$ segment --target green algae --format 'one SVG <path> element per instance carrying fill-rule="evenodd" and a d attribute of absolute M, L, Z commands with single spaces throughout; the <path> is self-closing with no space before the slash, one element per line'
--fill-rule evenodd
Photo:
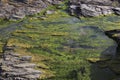
<path fill-rule="evenodd" d="M 14 45 L 19 48 L 23 48 L 32 53 L 32 54 L 43 55 L 52 59 L 48 60 L 43 60 L 42 63 L 49 67 L 48 70 L 52 71 L 54 76 L 47 78 L 49 77 L 47 77 L 42 80 L 87 80 L 91 80 L 91 76 L 89 75 L 95 76 L 93 75 L 98 73 L 93 73 L 91 72 L 92 68 L 92 64 L 91 64 L 85 59 L 90 58 L 101 57 L 101 53 L 105 51 L 108 47 L 115 45 L 114 41 L 110 39 L 104 34 L 103 30 L 108 30 L 112 29 L 119 28 L 118 24 L 115 23 L 117 22 L 106 20 L 110 17 L 90 18 L 91 19 L 84 18 L 82 19 L 81 17 L 81 20 L 74 17 L 69 16 L 67 13 L 63 12 L 62 12 L 58 10 L 56 13 L 49 15 L 45 15 L 46 19 L 42 20 L 32 17 L 27 19 L 26 21 L 27 22 L 20 26 L 22 28 L 12 32 L 12 35 L 8 41 L 8 46 L 14 46 Z M 84 66 L 85 70 L 82 74 L 81 70 Z M 105 78 L 105 79 L 109 79 L 114 77 L 114 75 L 109 78 Z M 9 40 L 11 39 L 15 40 L 13 41 Z M 105 74 L 107 76 L 108 76 L 106 72 Z M 105 54 L 108 55 L 112 55 L 110 54 Z M 103 74 L 104 72 L 105 71 L 101 72 Z M 119 22 L 119 21 L 120 20 L 116 21 Z M 17 38 L 17 42 L 16 40 Z"/>
<path fill-rule="evenodd" d="M 112 56 L 113 53 L 110 53 L 109 49 L 107 50 L 108 47 L 113 46 L 115 45 L 114 41 L 110 39 L 105 35 L 103 31 L 115 29 L 119 29 L 120 23 L 120 16 L 112 15 L 111 15 L 104 17 L 103 16 L 91 18 L 80 18 L 80 19 L 73 17 L 69 16 L 64 10 L 65 10 L 67 6 L 63 5 L 56 5 L 56 7 L 52 6 L 47 9 L 42 11 L 40 14 L 35 14 L 37 15 L 27 17 L 22 21 L 23 23 L 17 27 L 17 28 L 9 33 L 4 33 L 10 35 L 8 39 L 4 39 L 4 35 L 0 35 L 2 39 L 0 45 L 2 44 L 1 48 L 2 50 L 4 40 L 7 41 L 7 46 L 14 46 L 21 50 L 17 50 L 18 53 L 23 53 L 23 50 L 20 49 L 24 49 L 27 51 L 24 53 L 31 53 L 38 56 L 35 56 L 36 60 L 40 60 L 35 63 L 38 63 L 40 67 L 39 68 L 39 69 L 47 72 L 42 76 L 45 76 L 41 79 L 46 80 L 95 80 L 100 80 L 100 79 L 104 80 L 112 80 L 113 77 L 117 77 L 112 73 L 107 72 L 103 70 L 97 68 L 88 62 L 86 59 L 91 59 L 96 62 L 97 61 L 105 59 L 105 60 Z M 50 15 L 44 15 L 46 10 L 50 10 L 55 10 L 55 13 Z M 0 29 L 2 29 L 7 26 L 1 21 L 0 24 L 1 24 Z M 105 56 L 100 53 L 104 53 L 102 52 L 106 53 L 105 55 L 109 56 L 105 58 L 100 57 Z M 105 78 L 103 77 L 99 79 L 98 79 L 98 75 L 105 76 Z M 100 67 L 107 67 L 101 63 Z M 60 10 L 55 9 L 58 8 L 63 9 L 62 11 Z M 84 69 L 84 71 L 83 72 L 80 70 Z M 12 27 L 16 27 L 18 25 L 16 25 Z M 37 59 L 42 58 L 42 60 Z M 93 78 L 91 77 L 96 76 Z M 6 31 L 6 30 L 7 29 L 3 30 Z M 39 57 L 40 56 L 41 56 L 43 57 Z"/>

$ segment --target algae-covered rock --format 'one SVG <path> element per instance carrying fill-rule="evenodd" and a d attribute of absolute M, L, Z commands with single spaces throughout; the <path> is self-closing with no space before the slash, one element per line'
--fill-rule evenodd
<path fill-rule="evenodd" d="M 110 57 L 106 57 L 104 58 L 87 58 L 88 61 L 92 63 L 94 63 L 102 61 L 106 61 L 112 59 Z"/>
<path fill-rule="evenodd" d="M 93 63 L 97 62 L 101 60 L 100 58 L 87 58 L 88 61 L 92 63 Z"/>

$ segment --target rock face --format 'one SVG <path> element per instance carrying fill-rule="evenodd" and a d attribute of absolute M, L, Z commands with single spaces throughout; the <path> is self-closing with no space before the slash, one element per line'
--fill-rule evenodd
<path fill-rule="evenodd" d="M 27 15 L 32 15 L 38 13 L 43 9 L 47 8 L 50 4 L 53 5 L 59 4 L 63 1 L 65 0 L 0 0 L 0 18 L 5 18 L 14 20 L 18 19 L 22 19 L 23 18 Z M 114 13 L 118 15 L 120 15 L 120 1 L 118 0 L 69 0 L 69 10 L 71 14 L 72 15 L 83 16 L 88 17 L 88 16 L 90 17 L 102 15 L 106 15 Z"/>
<path fill-rule="evenodd" d="M 0 80 L 36 80 L 40 77 L 41 71 L 40 71 L 33 69 L 37 66 L 35 64 L 31 63 L 30 64 L 31 58 L 31 56 L 21 56 L 20 58 L 20 55 L 13 52 L 13 51 L 8 50 L 4 52 L 3 55 L 2 59 L 0 61 Z"/>
<path fill-rule="evenodd" d="M 119 5 L 120 3 L 116 0 L 70 0 L 69 3 L 69 10 L 71 14 L 72 15 L 83 16 L 88 17 L 92 17 L 102 15 L 106 15 L 114 13 L 116 14 L 120 14 L 120 9 Z"/>
<path fill-rule="evenodd" d="M 81 14 L 84 16 L 96 16 L 103 15 L 112 14 L 114 12 L 112 11 L 110 6 L 105 6 L 91 5 L 81 4 Z"/>
<path fill-rule="evenodd" d="M 43 9 L 47 8 L 49 4 L 58 4 L 62 1 L 60 0 L 1 0 L 0 3 L 0 18 L 14 19 L 16 19 L 14 20 L 23 18 L 27 15 L 32 15 L 38 13 Z"/>

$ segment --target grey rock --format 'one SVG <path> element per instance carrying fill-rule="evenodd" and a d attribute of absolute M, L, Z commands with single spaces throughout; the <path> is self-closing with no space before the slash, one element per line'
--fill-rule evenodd
<path fill-rule="evenodd" d="M 75 5 L 70 5 L 71 10 L 72 9 L 76 9 L 78 7 Z"/>
<path fill-rule="evenodd" d="M 54 13 L 56 11 L 52 10 L 47 10 L 46 13 L 47 14 L 49 15 Z"/>
<path fill-rule="evenodd" d="M 10 50 L 8 51 L 13 50 L 15 49 L 15 47 L 7 46 L 6 47 L 5 46 L 3 50 L 6 51 Z"/>
<path fill-rule="evenodd" d="M 119 5 L 120 3 L 116 0 L 117 1 L 113 0 L 114 1 L 110 0 L 70 0 L 69 2 L 70 6 L 69 4 L 69 10 L 71 15 L 83 16 L 87 17 L 91 17 L 103 15 L 113 14 L 114 13 L 119 15 L 120 13 Z"/>
<path fill-rule="evenodd" d="M 42 72 L 38 70 L 33 69 L 37 66 L 35 64 L 31 63 L 30 62 L 30 61 L 32 57 L 30 56 L 21 56 L 18 54 L 14 53 L 14 51 L 9 51 L 11 50 L 6 49 L 3 54 L 3 57 L 0 61 L 0 80 L 36 80 L 41 76 L 39 75 L 43 73 Z"/>
<path fill-rule="evenodd" d="M 25 61 L 26 61 L 30 62 L 32 58 L 31 56 L 22 56 L 20 60 Z"/>
<path fill-rule="evenodd" d="M 25 17 L 27 15 L 31 15 L 39 13 L 41 10 L 47 8 L 49 4 L 51 4 L 56 5 L 61 4 L 62 1 L 65 1 L 63 0 L 10 0 L 10 3 L 9 2 L 5 4 L 1 1 L 0 2 L 0 18 L 5 18 L 13 20 L 21 19 Z M 119 14 L 119 10 L 117 9 L 116 8 L 120 6 L 120 4 L 118 0 L 70 0 L 69 10 L 71 14 L 71 15 L 84 16 L 95 16 L 104 15 L 113 14 L 111 13 Z M 46 12 L 46 14 L 51 14 L 54 12 L 48 11 L 50 12 Z M 115 6 L 115 8 L 116 9 L 110 8 L 112 7 Z M 10 4 L 11 2 L 13 4 Z"/>
<path fill-rule="evenodd" d="M 21 19 L 25 17 L 25 14 L 17 15 L 19 14 L 13 14 L 12 17 L 11 15 L 9 19 L 14 20 Z"/>
<path fill-rule="evenodd" d="M 64 0 L 47 0 L 48 2 L 55 5 L 59 4 Z"/>
<path fill-rule="evenodd" d="M 97 5 L 107 6 L 111 6 L 113 2 L 112 0 L 70 0 L 70 3 L 73 4 L 82 4 L 80 3 L 84 4 L 88 4 Z"/>
<path fill-rule="evenodd" d="M 31 15 L 39 13 L 40 11 L 48 7 L 48 5 L 56 4 L 60 4 L 61 2 L 61 0 L 9 0 L 8 3 L 3 3 L 5 2 L 0 1 L 0 18 L 6 18 L 12 20 L 16 20 L 24 18 L 26 15 Z"/>
<path fill-rule="evenodd" d="M 120 8 L 118 6 L 117 8 L 113 8 L 114 13 L 118 15 L 120 15 Z"/>
<path fill-rule="evenodd" d="M 13 65 L 13 67 L 18 68 L 35 68 L 36 65 L 31 63 L 23 63 L 21 64 Z"/>
<path fill-rule="evenodd" d="M 27 75 L 23 78 L 31 79 L 34 79 L 39 78 L 39 75 L 37 74 L 33 75 Z"/>
<path fill-rule="evenodd" d="M 106 15 L 114 13 L 112 10 L 111 6 L 103 6 L 93 5 L 81 4 L 81 11 L 82 15 L 87 16 L 93 16 Z"/>
<path fill-rule="evenodd" d="M 71 15 L 79 14 L 77 12 L 79 11 L 76 9 L 80 7 L 76 5 L 70 5 L 69 11 L 70 9 Z"/>
<path fill-rule="evenodd" d="M 100 16 L 98 15 L 102 14 L 102 12 L 94 10 L 97 8 L 92 5 L 81 4 L 81 12 L 83 16 Z"/>

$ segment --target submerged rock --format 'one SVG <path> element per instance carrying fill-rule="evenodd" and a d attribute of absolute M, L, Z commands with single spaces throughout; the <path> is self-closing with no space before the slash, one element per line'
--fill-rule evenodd
<path fill-rule="evenodd" d="M 117 45 L 118 44 L 116 53 L 115 58 L 108 62 L 108 67 L 117 74 L 119 74 L 120 76 L 120 29 L 116 29 L 114 30 L 106 31 L 105 33 L 107 36 L 115 41 L 116 41 Z M 120 79 L 116 79 L 114 80 L 118 80 Z"/>

